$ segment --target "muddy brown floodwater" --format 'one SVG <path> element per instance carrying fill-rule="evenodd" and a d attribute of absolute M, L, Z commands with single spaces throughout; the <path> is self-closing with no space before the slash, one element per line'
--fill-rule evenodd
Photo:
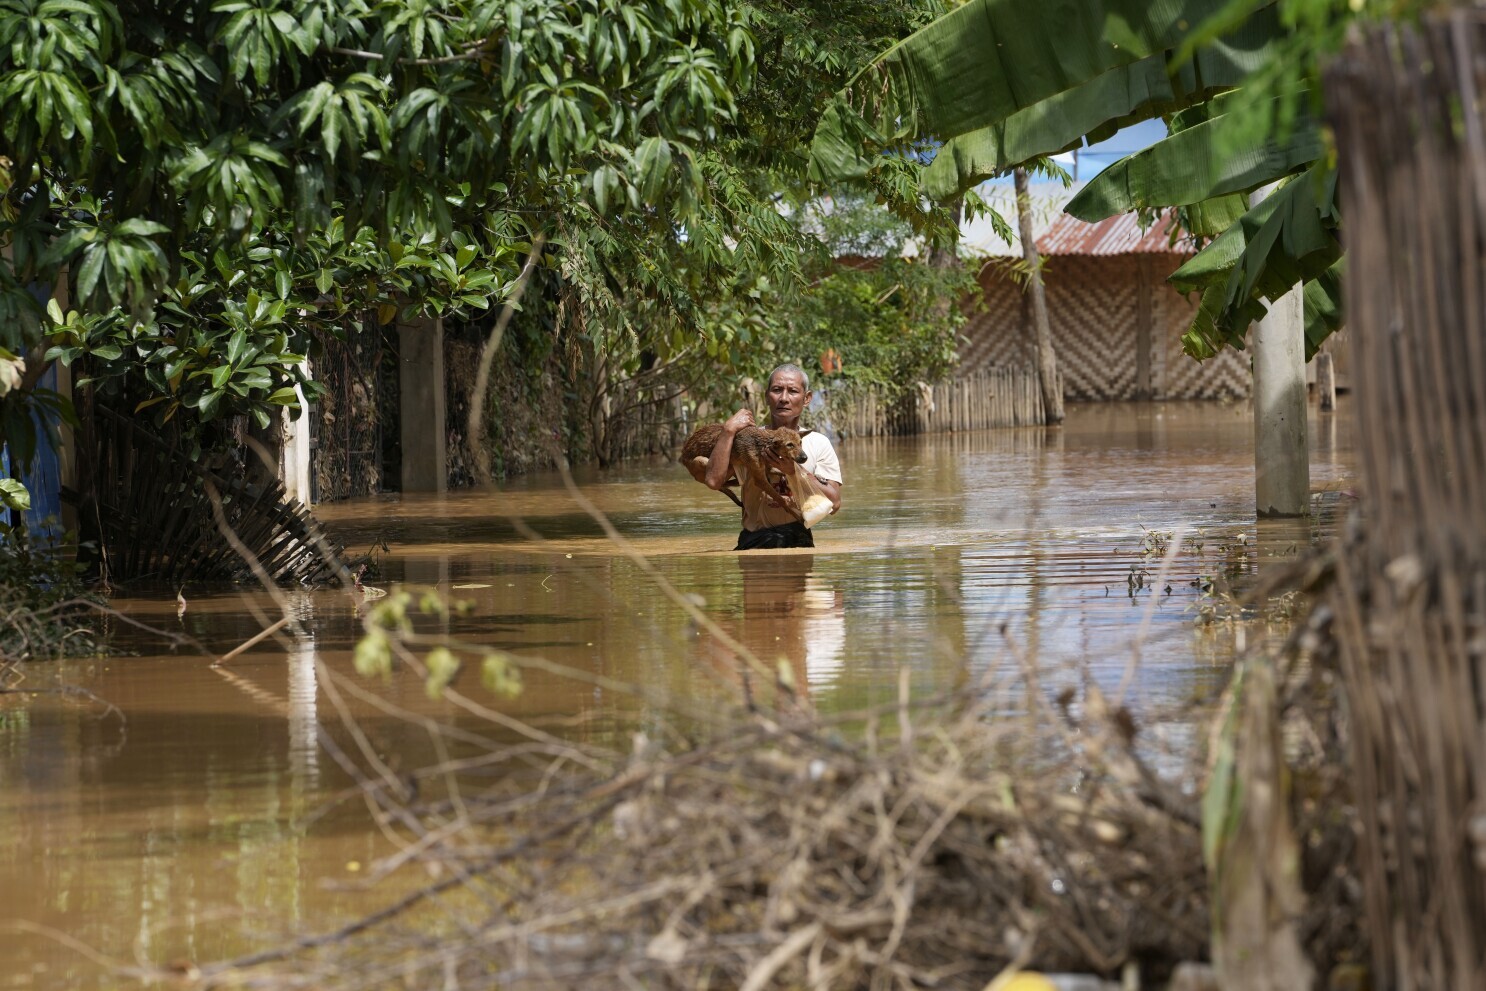
<path fill-rule="evenodd" d="M 733 553 L 737 510 L 669 463 L 579 474 L 582 490 L 656 569 L 766 662 L 785 664 L 821 710 L 893 699 L 904 666 L 917 692 L 948 687 L 1035 655 L 1051 685 L 1077 677 L 1079 665 L 1150 713 L 1220 689 L 1235 646 L 1232 627 L 1199 625 L 1206 578 L 1241 587 L 1265 560 L 1299 552 L 1349 503 L 1353 461 L 1345 413 L 1311 419 L 1317 525 L 1254 522 L 1251 415 L 1244 404 L 1074 405 L 1064 427 L 843 443 L 845 510 L 817 527 L 816 551 Z M 323 672 L 351 672 L 356 607 L 343 590 L 291 591 L 290 606 L 303 631 L 253 647 L 224 668 L 115 621 L 110 639 L 126 656 L 27 666 L 22 691 L 0 697 L 0 989 L 119 987 L 131 967 L 226 959 L 291 935 L 318 933 L 386 901 L 363 880 L 390 846 L 361 804 L 333 801 L 351 782 L 317 741 L 345 705 L 392 766 L 430 759 L 429 733 L 391 710 L 458 719 L 407 673 L 364 685 L 381 705 L 328 691 Z M 351 553 L 374 553 L 373 587 L 403 582 L 434 586 L 474 607 L 447 625 L 461 639 L 574 668 L 581 678 L 528 669 L 518 698 L 495 698 L 468 677 L 459 687 L 491 707 L 569 738 L 617 740 L 674 712 L 725 713 L 738 696 L 731 662 L 565 492 L 559 477 L 538 474 L 487 492 L 364 500 L 322 507 L 318 513 Z M 178 618 L 173 589 L 115 599 L 122 613 L 193 637 L 216 655 L 238 646 L 278 613 L 266 595 L 229 588 L 186 588 L 187 610 Z M 1160 579 L 1160 551 L 1178 533 L 1186 550 Z M 645 686 L 643 696 L 615 689 L 622 682 Z M 1178 724 L 1167 742 L 1185 746 Z"/>

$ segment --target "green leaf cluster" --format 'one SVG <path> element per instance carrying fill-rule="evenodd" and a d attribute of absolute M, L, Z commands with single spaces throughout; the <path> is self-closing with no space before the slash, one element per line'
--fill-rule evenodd
<path fill-rule="evenodd" d="M 788 361 L 805 368 L 816 382 L 821 355 L 831 349 L 841 357 L 842 369 L 832 380 L 847 384 L 871 385 L 890 402 L 912 390 L 917 381 L 936 382 L 948 374 L 956 361 L 958 333 L 967 315 L 953 302 L 968 298 L 977 290 L 973 264 L 937 263 L 933 253 L 904 252 L 908 245 L 920 241 L 910 225 L 883 211 L 871 197 L 839 194 L 823 209 L 799 216 L 797 223 L 814 231 L 823 248 L 807 267 L 807 289 L 778 300 L 769 315 L 775 329 L 773 349 L 748 362 L 747 371 L 760 382 L 775 365 Z"/>
<path fill-rule="evenodd" d="M 82 364 L 81 379 L 115 391 L 164 422 L 186 411 L 192 425 L 244 412 L 261 423 L 315 393 L 303 361 L 325 337 L 422 313 L 461 318 L 503 303 L 534 240 L 582 216 L 625 224 L 629 243 L 655 247 L 717 219 L 703 157 L 736 118 L 736 96 L 747 91 L 754 68 L 748 8 L 711 0 L 622 3 L 612 0 L 432 0 L 403 4 L 309 0 L 205 0 L 158 5 L 108 0 L 0 0 L 0 246 L 0 343 L 19 354 L 44 346 L 48 359 Z M 71 305 L 49 315 L 31 290 L 64 286 Z M 722 237 L 738 239 L 724 217 Z"/>
<path fill-rule="evenodd" d="M 605 216 L 593 201 L 577 204 L 549 235 L 554 246 L 557 346 L 570 348 L 569 363 L 585 369 L 572 395 L 583 440 L 570 444 L 570 454 L 613 460 L 613 439 L 622 435 L 626 418 L 649 403 L 667 401 L 684 392 L 689 401 L 737 402 L 737 379 L 764 371 L 783 354 L 815 354 L 816 341 L 800 337 L 816 329 L 822 277 L 836 253 L 900 246 L 908 231 L 870 199 L 848 213 L 858 233 L 841 237 L 803 220 L 823 191 L 806 178 L 811 125 L 852 71 L 855 59 L 912 31 L 943 10 L 942 4 L 918 2 L 847 2 L 829 7 L 765 2 L 752 3 L 748 17 L 757 59 L 754 83 L 737 97 L 737 113 L 712 147 L 695 158 L 702 193 L 696 211 L 671 232 L 658 232 L 633 211 Z M 945 241 L 956 229 L 942 209 L 924 211 L 910 182 L 895 203 L 893 189 L 876 198 L 917 219 L 922 230 L 936 220 Z M 944 339 L 943 323 L 923 324 L 894 323 L 915 342 L 921 333 Z M 836 338 L 855 341 L 863 325 L 843 311 Z M 614 178 L 596 169 L 589 181 L 599 190 Z M 550 333 L 532 335 L 538 355 Z M 893 282 L 885 282 L 871 296 L 880 296 Z"/>
<path fill-rule="evenodd" d="M 261 424 L 317 393 L 305 362 L 326 339 L 425 313 L 466 320 L 506 300 L 532 243 L 545 242 L 543 287 L 560 318 L 556 342 L 620 410 L 639 392 L 727 379 L 818 321 L 801 317 L 821 240 L 788 218 L 817 191 L 806 179 L 811 124 L 863 57 L 928 23 L 946 8 L 939 0 L 862 0 L 807 6 L 764 0 L 426 0 L 385 5 L 364 0 L 184 0 L 162 6 L 122 0 L 0 0 L 0 92 L 6 97 L 0 177 L 0 344 L 73 365 L 77 377 L 159 422 L 197 426 L 244 413 Z M 916 162 L 879 176 L 878 198 L 943 241 L 953 236 L 941 210 L 923 208 L 916 191 Z M 71 303 L 46 312 L 29 289 L 63 284 Z"/>
<path fill-rule="evenodd" d="M 0 5 L 0 94 L 11 181 L 5 197 L 18 207 L 37 182 L 56 181 L 107 198 L 108 232 L 129 221 L 148 223 L 170 248 L 207 227 L 225 244 L 290 217 L 301 235 L 326 226 L 343 212 L 348 230 L 452 232 L 472 207 L 528 206 L 518 188 L 606 166 L 652 206 L 669 163 L 712 140 L 735 112 L 733 94 L 748 85 L 752 50 L 746 9 L 708 0 L 628 4 L 610 0 L 431 0 L 402 4 L 308 0 L 222 0 L 156 5 L 117 0 L 5 0 Z M 70 242 L 57 261 L 75 261 L 81 246 Z M 131 296 L 148 299 L 151 287 L 130 281 Z"/>
<path fill-rule="evenodd" d="M 436 588 L 397 587 L 379 598 L 366 611 L 362 621 L 363 633 L 353 651 L 353 667 L 362 677 L 390 679 L 398 662 L 407 663 L 423 676 L 425 692 L 430 699 L 439 699 L 463 670 L 461 652 L 481 654 L 480 679 L 490 692 L 510 698 L 519 694 L 522 689 L 520 662 L 514 655 L 477 645 L 450 641 L 415 631 L 414 614 L 436 617 L 446 623 L 453 614 L 464 614 L 471 608 L 468 602 L 447 600 Z M 415 650 L 432 643 L 419 659 Z"/>

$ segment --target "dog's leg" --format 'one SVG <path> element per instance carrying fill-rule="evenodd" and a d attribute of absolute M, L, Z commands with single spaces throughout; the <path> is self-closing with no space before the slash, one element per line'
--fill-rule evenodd
<path fill-rule="evenodd" d="M 684 461 L 683 465 L 694 479 L 699 483 L 706 484 L 706 474 L 709 458 L 698 456 L 691 459 Z"/>
<path fill-rule="evenodd" d="M 696 456 L 685 463 L 685 468 L 700 482 L 706 485 L 706 471 L 711 459 L 705 456 Z M 741 508 L 743 504 L 737 494 L 732 491 L 732 487 L 737 484 L 734 476 L 730 475 L 729 479 L 721 490 L 730 499 Z"/>
<path fill-rule="evenodd" d="M 790 481 L 790 476 L 778 468 L 770 466 L 768 470 L 771 483 L 764 488 L 769 491 L 775 505 L 788 510 L 798 522 L 804 523 L 804 514 L 797 501 L 793 501 L 797 498 Z M 793 502 L 787 503 L 780 497 L 781 491 L 775 488 L 775 484 L 783 485 L 783 494 L 787 494 Z M 774 475 L 778 477 L 779 483 L 772 483 Z"/>
<path fill-rule="evenodd" d="M 754 485 L 761 493 L 768 503 L 775 506 L 782 506 L 778 493 L 765 481 L 755 482 L 750 475 L 750 483 Z"/>
<path fill-rule="evenodd" d="M 786 504 L 775 489 L 765 481 L 753 482 L 753 476 L 750 476 L 750 483 L 756 486 L 770 504 L 779 508 L 788 508 Z"/>

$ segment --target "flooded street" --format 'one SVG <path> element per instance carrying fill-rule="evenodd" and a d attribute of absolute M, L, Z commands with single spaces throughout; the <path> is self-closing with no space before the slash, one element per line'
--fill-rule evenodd
<path fill-rule="evenodd" d="M 112 988 L 135 965 L 191 965 L 247 953 L 289 935 L 314 935 L 387 902 L 400 880 L 369 893 L 365 879 L 393 848 L 359 799 L 340 802 L 354 783 L 323 744 L 355 746 L 340 717 L 351 713 L 377 756 L 398 774 L 444 756 L 420 719 L 454 720 L 469 735 L 538 733 L 623 747 L 636 728 L 661 737 L 681 718 L 724 720 L 738 709 L 742 679 L 725 640 L 732 637 L 769 668 L 779 665 L 815 707 L 828 712 L 894 700 L 903 667 L 920 693 L 993 676 L 1015 677 L 1023 658 L 1036 657 L 1049 688 L 1089 674 L 1155 720 L 1163 709 L 1210 696 L 1222 686 L 1235 645 L 1232 626 L 1197 622 L 1229 587 L 1241 591 L 1263 563 L 1299 553 L 1349 505 L 1354 465 L 1347 414 L 1312 418 L 1312 486 L 1318 522 L 1255 525 L 1251 417 L 1245 404 L 1074 405 L 1064 427 L 845 442 L 843 512 L 816 527 L 816 550 L 736 554 L 737 509 L 668 462 L 580 472 L 579 488 L 626 541 L 619 547 L 554 474 L 523 477 L 495 491 L 354 501 L 316 509 L 348 555 L 371 554 L 368 586 L 422 585 L 469 604 L 468 612 L 418 629 L 524 658 L 522 692 L 509 700 L 480 686 L 474 657 L 456 685 L 465 696 L 514 720 L 507 727 L 428 695 L 414 673 L 401 670 L 385 683 L 347 677 L 360 627 L 354 597 L 339 589 L 287 592 L 292 627 L 216 667 L 193 646 L 174 646 L 115 619 L 111 641 L 131 656 L 28 666 L 22 694 L 0 696 L 0 927 L 7 953 L 0 988 Z M 232 650 L 279 617 L 280 605 L 262 592 L 187 587 L 181 616 L 172 590 L 112 602 L 125 616 L 190 637 L 214 657 Z M 701 608 L 719 629 L 700 628 L 648 569 Z M 1183 549 L 1163 576 L 1161 555 L 1178 539 Z"/>

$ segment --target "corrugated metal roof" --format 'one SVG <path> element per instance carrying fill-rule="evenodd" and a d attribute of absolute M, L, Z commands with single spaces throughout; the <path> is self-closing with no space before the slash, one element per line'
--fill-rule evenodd
<path fill-rule="evenodd" d="M 1174 211 L 1166 211 L 1148 230 L 1141 230 L 1136 214 L 1124 214 L 1091 224 L 1060 213 L 1047 231 L 1036 239 L 1038 251 L 1043 255 L 1194 254 L 1190 239 L 1184 237 L 1174 245 L 1170 243 L 1168 231 L 1174 219 Z"/>

